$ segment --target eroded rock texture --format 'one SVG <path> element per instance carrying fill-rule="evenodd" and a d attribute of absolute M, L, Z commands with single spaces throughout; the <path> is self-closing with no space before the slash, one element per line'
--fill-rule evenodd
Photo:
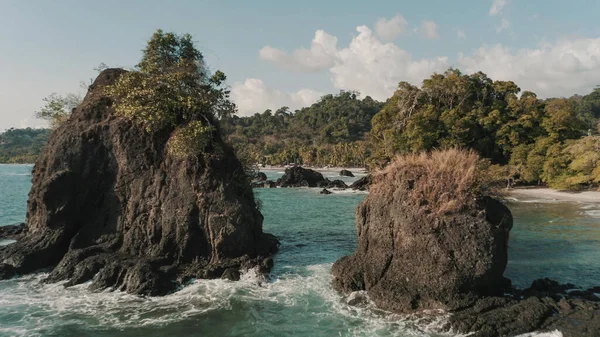
<path fill-rule="evenodd" d="M 68 120 L 53 133 L 46 148 L 33 169 L 33 186 L 29 196 L 27 215 L 28 233 L 17 243 L 4 248 L 0 253 L 1 270 L 9 271 L 0 275 L 25 274 L 44 268 L 52 268 L 48 281 L 68 280 L 68 286 L 93 279 L 93 287 L 100 288 L 112 287 L 137 294 L 160 295 L 168 293 L 189 278 L 218 278 L 229 268 L 229 276 L 237 270 L 257 266 L 265 273 L 273 263 L 268 257 L 276 252 L 278 243 L 274 236 L 262 232 L 263 218 L 256 205 L 249 181 L 240 162 L 216 130 L 204 154 L 193 158 L 179 159 L 167 154 L 166 145 L 173 130 L 151 135 L 127 119 L 115 116 L 111 100 L 104 93 L 104 87 L 111 84 L 125 71 L 118 69 L 109 69 L 102 72 L 91 87 L 85 99 Z"/>

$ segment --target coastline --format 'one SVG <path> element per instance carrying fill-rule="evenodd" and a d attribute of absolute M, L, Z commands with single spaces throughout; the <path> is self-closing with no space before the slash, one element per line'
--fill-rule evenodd
<path fill-rule="evenodd" d="M 600 203 L 600 191 L 589 191 L 577 192 L 559 191 L 544 187 L 536 188 L 515 188 L 507 191 L 508 196 L 514 197 L 542 199 L 556 201 L 568 201 L 590 203 Z"/>
<path fill-rule="evenodd" d="M 320 172 L 329 172 L 336 171 L 347 170 L 355 174 L 366 174 L 368 173 L 365 168 L 357 167 L 316 167 L 300 165 L 305 168 Z M 268 166 L 263 167 L 259 167 L 259 171 L 263 171 L 267 170 L 272 171 L 276 170 L 281 171 L 285 171 L 285 169 L 289 167 L 283 166 Z"/>

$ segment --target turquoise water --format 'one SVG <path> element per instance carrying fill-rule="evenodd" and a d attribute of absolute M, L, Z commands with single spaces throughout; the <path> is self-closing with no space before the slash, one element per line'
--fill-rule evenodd
<path fill-rule="evenodd" d="M 240 282 L 217 280 L 200 280 L 174 294 L 160 298 L 142 298 L 117 292 L 92 293 L 83 285 L 66 289 L 61 284 L 39 285 L 44 273 L 0 282 L 0 336 L 289 336 L 440 336 L 434 332 L 444 321 L 444 315 L 427 318 L 394 315 L 379 311 L 368 304 L 357 307 L 347 305 L 346 300 L 330 287 L 330 265 L 340 257 L 355 250 L 356 243 L 354 208 L 367 194 L 340 190 L 331 195 L 318 195 L 319 189 L 258 189 L 255 194 L 262 200 L 265 230 L 278 236 L 282 242 L 271 280 L 262 280 L 251 273 L 244 275 Z M 527 286 L 536 278 L 550 276 L 562 282 L 571 282 L 586 286 L 600 284 L 600 204 L 561 203 L 531 200 L 515 201 L 509 204 L 515 218 L 515 227 L 511 233 L 509 266 L 506 273 L 518 286 Z M 24 221 L 27 193 L 30 187 L 30 166 L 0 165 L 0 225 Z M 276 178 L 282 172 L 266 171 L 269 178 Z M 328 172 L 325 176 L 336 177 L 335 172 Z"/>

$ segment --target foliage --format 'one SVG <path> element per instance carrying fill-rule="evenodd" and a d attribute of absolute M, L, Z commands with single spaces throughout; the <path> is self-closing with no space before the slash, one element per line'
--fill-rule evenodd
<path fill-rule="evenodd" d="M 357 93 L 341 91 L 338 95 L 325 95 L 317 103 L 291 113 L 288 107 L 282 107 L 274 112 L 270 110 L 248 117 L 241 117 L 234 116 L 221 120 L 222 128 L 237 151 L 239 156 L 253 163 L 280 165 L 295 163 L 320 166 L 330 165 L 341 166 L 365 166 L 371 150 L 366 138 L 371 128 L 371 118 L 382 108 L 382 103 L 375 101 L 368 96 L 360 100 Z"/>
<path fill-rule="evenodd" d="M 595 132 L 589 127 L 597 126 L 600 115 L 600 89 L 596 89 L 589 96 L 541 100 L 532 92 L 523 92 L 519 97 L 520 89 L 515 83 L 508 81 L 493 81 L 481 72 L 466 76 L 456 69 L 450 69 L 442 74 L 435 74 L 425 80 L 420 88 L 404 82 L 400 83 L 398 89 L 380 112 L 374 116 L 371 140 L 374 150 L 373 163 L 382 166 L 398 153 L 415 153 L 440 148 L 458 147 L 472 149 L 491 162 L 487 169 L 499 182 L 505 173 L 505 181 L 526 184 L 539 184 L 544 183 L 556 188 L 577 189 L 595 182 L 590 169 L 597 156 L 590 151 L 584 153 L 576 151 L 573 142 L 579 144 L 577 148 L 587 147 L 578 143 L 586 134 L 590 136 Z"/>
<path fill-rule="evenodd" d="M 22 129 L 17 129 L 11 128 L 0 134 L 0 163 L 34 163 L 36 160 L 41 150 L 47 142 L 50 133 L 50 129 L 34 129 L 30 128 Z"/>
<path fill-rule="evenodd" d="M 71 93 L 63 96 L 53 93 L 44 99 L 44 105 L 40 110 L 35 112 L 35 116 L 48 121 L 52 129 L 56 128 L 65 121 L 70 115 L 73 109 L 77 107 L 81 103 L 82 99 L 79 95 Z"/>
<path fill-rule="evenodd" d="M 115 112 L 143 126 L 147 132 L 158 132 L 177 129 L 170 140 L 169 152 L 184 155 L 198 154 L 206 145 L 216 129 L 214 121 L 215 116 L 222 118 L 235 113 L 235 106 L 229 99 L 229 90 L 222 85 L 226 79 L 224 72 L 218 71 L 211 75 L 206 66 L 201 52 L 194 47 L 191 35 L 187 34 L 182 36 L 157 30 L 148 42 L 136 71 L 130 71 L 120 76 L 116 83 L 106 91 L 116 101 Z"/>

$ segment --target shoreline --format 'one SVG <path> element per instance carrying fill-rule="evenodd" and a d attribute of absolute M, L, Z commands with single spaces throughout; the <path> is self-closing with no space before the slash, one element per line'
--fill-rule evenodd
<path fill-rule="evenodd" d="M 299 165 L 299 166 L 319 172 L 331 172 L 344 170 L 348 170 L 354 174 L 358 173 L 359 174 L 366 174 L 368 173 L 365 168 L 357 167 L 315 167 Z M 264 167 L 259 167 L 259 171 L 263 171 L 265 170 L 272 171 L 276 170 L 281 171 L 285 171 L 285 169 L 290 167 L 280 166 L 268 166 Z"/>
<path fill-rule="evenodd" d="M 532 188 L 514 188 L 506 191 L 507 195 L 513 197 L 520 197 L 549 200 L 554 201 L 568 201 L 590 203 L 600 203 L 600 191 L 587 191 L 577 192 L 559 191 L 544 187 L 536 187 Z"/>

